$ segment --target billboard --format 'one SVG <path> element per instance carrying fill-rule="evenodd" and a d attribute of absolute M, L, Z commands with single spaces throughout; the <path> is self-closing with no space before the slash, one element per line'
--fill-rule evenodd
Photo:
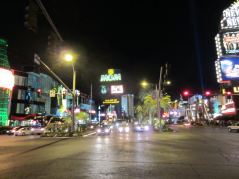
<path fill-rule="evenodd" d="M 235 31 L 237 32 L 229 32 L 223 33 L 223 47 L 225 51 L 225 54 L 235 54 L 239 53 L 239 31 Z"/>
<path fill-rule="evenodd" d="M 111 94 L 121 94 L 125 91 L 123 89 L 123 85 L 111 85 Z"/>
<path fill-rule="evenodd" d="M 233 3 L 228 7 L 228 8 L 223 11 L 223 13 L 221 21 L 221 29 L 233 29 L 239 27 L 239 3 L 238 1 Z"/>
<path fill-rule="evenodd" d="M 11 70 L 3 69 L 5 68 L 0 68 L 0 88 L 2 88 L 12 90 L 12 89 L 14 86 L 14 76 Z"/>
<path fill-rule="evenodd" d="M 239 57 L 235 56 L 223 56 L 225 57 L 221 57 L 219 61 L 220 61 L 221 75 L 221 79 L 224 81 L 239 80 Z"/>

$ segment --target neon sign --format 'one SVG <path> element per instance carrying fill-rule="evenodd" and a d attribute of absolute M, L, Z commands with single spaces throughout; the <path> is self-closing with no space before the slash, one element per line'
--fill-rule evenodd
<path fill-rule="evenodd" d="M 121 74 L 115 74 L 111 75 L 105 74 L 106 75 L 101 75 L 101 77 L 100 81 L 103 82 L 119 81 L 121 81 Z"/>
<path fill-rule="evenodd" d="M 238 1 L 234 3 L 228 8 L 223 11 L 223 17 L 221 21 L 221 28 L 224 29 L 236 28 L 239 27 L 239 3 Z"/>
<path fill-rule="evenodd" d="M 12 71 L 2 68 L 0 68 L 0 88 L 4 88 L 7 89 L 12 90 L 12 89 L 14 85 L 14 76 L 12 72 Z"/>
<path fill-rule="evenodd" d="M 103 102 L 103 104 L 118 104 L 120 101 L 117 99 L 105 99 Z"/>
<path fill-rule="evenodd" d="M 108 82 L 117 81 L 121 81 L 121 75 L 119 71 L 119 70 L 112 69 L 108 69 L 108 74 L 105 74 L 101 75 L 100 81 L 103 82 Z"/>
<path fill-rule="evenodd" d="M 111 88 L 111 94 L 122 94 L 123 92 L 123 85 L 112 85 Z"/>

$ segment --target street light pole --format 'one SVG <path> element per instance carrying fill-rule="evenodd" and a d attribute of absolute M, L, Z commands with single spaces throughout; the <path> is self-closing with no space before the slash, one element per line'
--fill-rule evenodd
<path fill-rule="evenodd" d="M 158 96 L 157 99 L 157 105 L 158 117 L 160 121 L 160 133 L 162 130 L 162 123 L 161 119 L 162 121 L 161 116 L 160 102 L 161 96 L 161 91 L 162 77 L 163 68 L 161 65 L 160 69 L 160 73 L 159 82 L 158 87 L 159 85 L 157 95 Z"/>
<path fill-rule="evenodd" d="M 72 63 L 73 73 L 73 82 L 72 97 L 72 132 L 76 131 L 75 130 L 75 96 L 76 82 L 76 73 L 74 65 L 74 63 Z"/>

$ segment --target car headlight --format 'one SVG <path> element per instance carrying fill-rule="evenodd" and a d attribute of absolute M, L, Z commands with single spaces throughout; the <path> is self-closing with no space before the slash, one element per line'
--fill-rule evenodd
<path fill-rule="evenodd" d="M 101 129 L 98 129 L 97 132 L 100 133 L 101 131 Z"/>
<path fill-rule="evenodd" d="M 44 131 L 44 128 L 41 128 L 41 131 Z"/>
<path fill-rule="evenodd" d="M 108 133 L 109 133 L 109 129 L 105 129 L 105 132 Z"/>
<path fill-rule="evenodd" d="M 122 132 L 123 130 L 123 128 L 121 127 L 119 127 L 119 131 Z"/>
<path fill-rule="evenodd" d="M 138 130 L 140 130 L 140 127 L 138 126 L 135 128 Z"/>
<path fill-rule="evenodd" d="M 150 130 L 149 129 L 149 126 L 145 126 L 144 129 L 146 131 Z"/>
<path fill-rule="evenodd" d="M 127 132 L 129 132 L 129 127 L 126 127 L 125 130 Z"/>

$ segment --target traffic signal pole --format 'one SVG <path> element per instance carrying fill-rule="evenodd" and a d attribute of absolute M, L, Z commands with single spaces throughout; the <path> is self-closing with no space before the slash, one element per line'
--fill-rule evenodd
<path fill-rule="evenodd" d="M 59 76 L 54 73 L 40 58 L 37 54 L 34 54 L 34 62 L 39 65 L 43 64 L 42 65 L 57 79 L 67 90 L 68 91 L 70 91 L 72 95 L 72 132 L 76 131 L 75 130 L 75 119 L 74 121 L 75 117 L 74 114 L 75 98 L 75 94 L 76 78 L 76 73 L 73 65 L 73 90 L 72 90 L 61 80 Z"/>

